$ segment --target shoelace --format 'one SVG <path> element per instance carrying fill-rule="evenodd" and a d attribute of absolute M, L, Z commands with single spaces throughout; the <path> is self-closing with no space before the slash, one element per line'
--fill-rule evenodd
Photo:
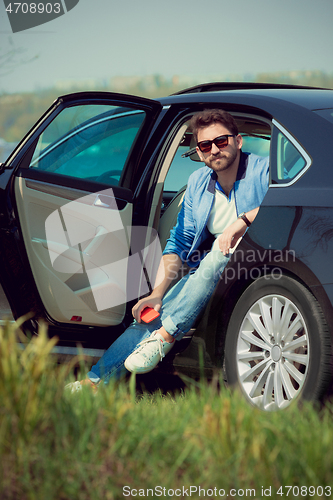
<path fill-rule="evenodd" d="M 144 345 L 149 343 L 152 342 L 157 342 L 158 344 L 158 346 L 160 357 L 162 360 L 165 356 L 165 354 L 163 349 L 164 343 L 161 339 L 154 337 L 156 338 L 147 337 L 149 338 L 145 339 L 139 343 L 139 346 L 143 347 Z"/>

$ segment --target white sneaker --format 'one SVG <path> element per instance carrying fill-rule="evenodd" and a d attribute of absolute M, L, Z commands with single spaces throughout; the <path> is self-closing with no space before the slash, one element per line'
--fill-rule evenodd
<path fill-rule="evenodd" d="M 70 391 L 72 393 L 80 392 L 81 391 L 83 386 L 87 386 L 86 385 L 92 389 L 94 393 L 96 393 L 98 388 L 98 384 L 93 383 L 90 379 L 86 378 L 85 380 L 73 382 L 66 385 L 65 388 L 66 391 Z"/>
<path fill-rule="evenodd" d="M 167 342 L 156 330 L 148 338 L 142 341 L 134 352 L 126 358 L 124 365 L 126 369 L 131 372 L 142 373 L 146 373 L 152 370 L 165 356 L 171 349 L 175 343 L 175 340 L 171 343 Z"/>
<path fill-rule="evenodd" d="M 73 382 L 66 385 L 65 388 L 66 391 L 70 391 L 72 393 L 78 392 L 82 390 L 82 384 L 81 386 L 80 381 L 75 381 L 77 382 Z"/>

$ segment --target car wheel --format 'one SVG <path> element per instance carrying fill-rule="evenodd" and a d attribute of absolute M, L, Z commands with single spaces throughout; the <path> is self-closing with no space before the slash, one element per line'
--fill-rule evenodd
<path fill-rule="evenodd" d="M 310 291 L 293 278 L 282 275 L 271 275 L 259 278 L 247 288 L 238 301 L 232 314 L 226 334 L 224 363 L 226 379 L 231 386 L 238 386 L 248 401 L 262 410 L 269 411 L 279 410 L 287 407 L 295 400 L 300 397 L 307 400 L 319 400 L 326 391 L 332 378 L 331 359 L 331 340 L 323 314 L 317 301 Z"/>

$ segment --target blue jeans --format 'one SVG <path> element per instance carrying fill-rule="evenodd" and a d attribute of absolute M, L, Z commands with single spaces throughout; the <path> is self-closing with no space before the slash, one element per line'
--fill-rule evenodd
<path fill-rule="evenodd" d="M 125 331 L 109 348 L 87 375 L 91 380 L 96 383 L 103 379 L 106 384 L 112 375 L 118 377 L 125 372 L 124 361 L 137 347 L 140 342 L 150 336 L 152 332 L 163 326 L 169 334 L 179 340 L 190 330 L 199 314 L 206 306 L 216 286 L 223 271 L 229 260 L 229 256 L 225 256 L 219 251 L 212 251 L 204 257 L 197 269 L 184 277 L 169 290 L 163 299 L 159 317 L 147 324 L 134 321 Z"/>

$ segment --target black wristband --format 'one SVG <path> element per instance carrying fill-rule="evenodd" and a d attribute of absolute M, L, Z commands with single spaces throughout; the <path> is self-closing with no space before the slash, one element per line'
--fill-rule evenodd
<path fill-rule="evenodd" d="M 238 217 L 238 218 L 243 220 L 246 224 L 249 228 L 251 224 L 251 223 L 248 218 L 247 218 L 245 213 L 241 213 Z"/>

